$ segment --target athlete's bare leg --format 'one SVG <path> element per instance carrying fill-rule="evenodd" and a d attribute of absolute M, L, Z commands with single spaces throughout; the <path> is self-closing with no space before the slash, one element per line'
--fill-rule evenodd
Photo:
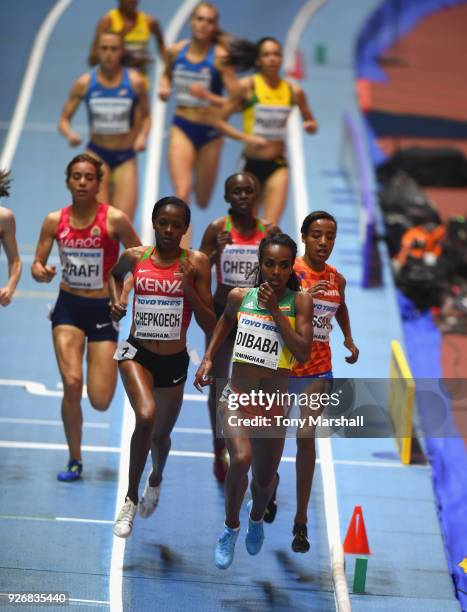
<path fill-rule="evenodd" d="M 132 223 L 133 221 L 137 204 L 138 190 L 137 161 L 136 157 L 121 164 L 114 169 L 113 174 L 113 183 L 114 185 L 112 201 L 112 205 L 126 213 Z"/>
<path fill-rule="evenodd" d="M 288 188 L 288 182 L 289 172 L 288 168 L 278 168 L 265 182 L 262 191 L 258 200 L 263 206 L 263 215 L 265 219 L 273 224 L 279 224 L 287 200 Z"/>
<path fill-rule="evenodd" d="M 83 383 L 82 363 L 85 344 L 85 335 L 83 331 L 73 326 L 67 325 L 59 325 L 53 328 L 53 342 L 58 365 L 63 385 L 63 397 L 61 407 L 61 413 L 66 437 L 69 449 L 70 459 L 81 460 L 82 424 L 83 420 L 81 406 Z"/>
<path fill-rule="evenodd" d="M 117 343 L 112 341 L 90 341 L 87 347 L 87 392 L 91 404 L 96 410 L 103 411 L 107 410 L 112 400 L 115 390 L 117 382 L 117 363 L 113 358 L 116 349 Z"/>
<path fill-rule="evenodd" d="M 223 142 L 223 138 L 216 138 L 200 148 L 197 155 L 195 167 L 195 182 L 194 189 L 197 203 L 199 207 L 204 209 L 208 206 L 216 181 L 222 148 Z"/>
<path fill-rule="evenodd" d="M 178 418 L 181 408 L 183 400 L 184 383 L 174 387 L 162 388 L 155 388 L 155 394 L 157 410 L 153 431 L 151 437 L 151 452 L 153 468 L 149 481 L 150 486 L 154 487 L 159 485 L 162 479 L 163 472 L 171 446 L 171 440 L 170 435 Z"/>

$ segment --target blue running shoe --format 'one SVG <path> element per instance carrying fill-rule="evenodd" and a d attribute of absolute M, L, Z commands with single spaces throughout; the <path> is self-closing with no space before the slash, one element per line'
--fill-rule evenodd
<path fill-rule="evenodd" d="M 259 553 L 262 547 L 264 537 L 263 520 L 257 521 L 253 521 L 250 517 L 253 501 L 251 500 L 247 503 L 247 507 L 249 514 L 249 520 L 248 529 L 246 535 L 245 542 L 247 550 L 250 555 L 255 555 Z"/>
<path fill-rule="evenodd" d="M 78 480 L 81 476 L 83 467 L 82 462 L 75 460 L 70 460 L 66 470 L 58 473 L 57 475 L 57 479 L 62 482 L 70 482 Z"/>
<path fill-rule="evenodd" d="M 224 525 L 224 531 L 218 542 L 215 552 L 215 564 L 218 569 L 227 569 L 231 564 L 233 560 L 236 541 L 239 534 L 240 528 L 234 529 L 227 527 L 229 526 Z"/>

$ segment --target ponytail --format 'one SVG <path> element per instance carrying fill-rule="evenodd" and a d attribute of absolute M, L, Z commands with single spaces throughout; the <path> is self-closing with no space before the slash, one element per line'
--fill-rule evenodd
<path fill-rule="evenodd" d="M 233 67 L 240 72 L 248 71 L 255 67 L 263 43 L 271 41 L 278 44 L 281 48 L 281 45 L 279 41 L 273 37 L 264 37 L 255 43 L 246 39 L 232 39 L 227 46 L 228 56 L 225 63 Z"/>

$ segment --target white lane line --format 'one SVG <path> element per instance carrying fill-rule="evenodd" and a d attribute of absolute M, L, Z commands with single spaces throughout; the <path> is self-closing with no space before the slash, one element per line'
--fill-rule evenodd
<path fill-rule="evenodd" d="M 29 394 L 51 397 L 63 397 L 63 389 L 55 390 L 46 388 L 44 384 L 36 381 L 32 381 L 16 379 L 0 379 L 0 386 L 4 386 L 23 387 Z M 185 393 L 183 397 L 184 401 L 203 402 L 207 402 L 208 396 L 200 393 L 194 394 Z M 85 384 L 83 387 L 83 398 L 87 398 L 87 389 Z M 57 383 L 57 387 L 62 387 L 62 383 Z"/>
<path fill-rule="evenodd" d="M 81 518 L 75 517 L 55 517 L 55 520 L 59 522 L 67 522 L 84 523 L 113 525 L 113 520 L 90 519 Z"/>
<path fill-rule="evenodd" d="M 172 431 L 176 433 L 195 434 L 207 434 L 212 435 L 212 430 L 208 428 L 192 428 L 180 427 L 175 427 Z"/>
<path fill-rule="evenodd" d="M 57 522 L 87 523 L 92 524 L 98 524 L 96 525 L 104 524 L 106 525 L 113 524 L 113 520 L 91 519 L 82 518 L 76 517 L 64 517 L 42 516 L 28 516 L 0 514 L 0 520 L 36 521 Z"/>
<path fill-rule="evenodd" d="M 340 529 L 334 468 L 331 442 L 329 438 L 317 438 L 323 485 L 326 524 L 333 580 L 335 605 L 338 612 L 350 612 L 351 607 L 344 567 L 344 555 L 340 535 Z M 298 230 L 304 217 L 310 212 L 306 181 L 306 176 L 302 132 L 298 110 L 294 109 L 289 121 L 288 132 L 288 141 L 291 159 L 292 182 L 294 190 L 294 200 L 295 222 L 297 230 L 297 239 L 299 239 Z M 308 23 L 309 19 L 321 8 L 325 0 L 309 0 L 297 15 L 288 33 L 284 50 L 285 65 L 286 71 L 291 68 L 295 53 L 298 48 L 299 40 Z"/>
<path fill-rule="evenodd" d="M 146 169 L 143 195 L 142 226 L 140 234 L 143 244 L 153 244 L 153 230 L 151 220 L 151 212 L 158 195 L 159 189 L 160 173 L 162 165 L 162 148 L 164 132 L 166 109 L 166 103 L 160 101 L 157 94 L 162 71 L 162 67 L 159 62 L 157 70 L 152 94 L 153 98 L 151 110 L 153 123 L 148 140 Z M 110 570 L 109 589 L 110 608 L 111 612 L 123 612 L 123 582 L 122 578 L 125 546 L 125 540 L 114 536 L 112 549 Z M 127 488 L 130 442 L 130 438 L 133 426 L 129 421 L 133 414 L 127 397 L 125 395 L 124 414 L 121 436 L 122 451 L 120 457 L 118 484 L 115 513 L 117 516 Z M 171 20 L 165 32 L 165 40 L 167 47 L 177 40 L 184 23 L 188 18 L 198 0 L 185 0 L 177 10 Z M 201 396 L 186 397 L 195 401 L 207 401 Z"/>
<path fill-rule="evenodd" d="M 46 450 L 67 451 L 69 447 L 65 444 L 59 443 L 45 443 L 22 441 L 16 441 L 0 440 L 0 448 L 36 450 Z M 85 445 L 81 447 L 84 452 L 117 453 L 120 453 L 120 447 L 101 446 Z"/>
<path fill-rule="evenodd" d="M 6 138 L 0 161 L 0 168 L 10 168 L 14 156 L 29 107 L 33 91 L 49 39 L 56 24 L 65 10 L 66 10 L 73 0 L 59 0 L 47 15 L 38 32 L 31 50 L 28 63 L 17 100 L 15 106 L 15 111 Z"/>
<path fill-rule="evenodd" d="M 417 465 L 405 466 L 397 461 L 394 462 L 366 461 L 338 459 L 333 461 L 334 464 L 343 466 L 377 468 L 412 470 L 415 469 L 429 469 L 429 465 Z M 22 441 L 10 441 L 0 440 L 0 448 L 32 450 L 63 451 L 68 449 L 67 444 L 45 443 L 41 443 Z M 170 450 L 170 456 L 181 457 L 204 458 L 214 458 L 213 452 L 195 451 Z M 124 454 L 119 447 L 114 447 L 83 445 L 82 450 L 86 452 L 105 452 L 113 454 Z M 283 456 L 281 461 L 285 463 L 295 463 L 295 456 Z M 196 430 L 196 433 L 211 433 L 211 430 Z M 325 461 L 321 458 L 317 458 L 317 463 L 321 464 Z M 318 446 L 320 440 L 330 441 L 328 439 L 318 438 Z M 183 433 L 193 433 L 191 430 Z"/>
<path fill-rule="evenodd" d="M 85 604 L 89 604 L 106 605 L 106 606 L 110 605 L 110 601 L 99 600 L 81 599 L 73 598 L 69 598 L 68 602 L 73 602 Z"/>
<path fill-rule="evenodd" d="M 159 192 L 160 174 L 162 166 L 162 151 L 167 103 L 161 101 L 157 95 L 159 82 L 163 69 L 159 62 L 157 69 L 153 91 L 151 113 L 153 122 L 148 141 L 147 152 L 147 169 L 144 182 L 141 237 L 143 244 L 153 244 L 153 231 L 151 217 L 152 209 L 158 197 Z M 175 43 L 185 22 L 196 5 L 198 0 L 185 0 L 177 10 L 168 26 L 164 36 L 167 46 Z"/>
<path fill-rule="evenodd" d="M 63 423 L 61 420 L 41 419 L 20 418 L 16 418 L 0 417 L 0 423 L 11 424 L 29 425 L 50 426 L 58 426 L 63 427 Z M 109 429 L 110 427 L 109 423 L 88 422 L 84 422 L 82 426 L 86 428 Z"/>
<path fill-rule="evenodd" d="M 57 134 L 57 123 L 49 122 L 25 122 L 22 127 L 22 132 L 45 133 L 50 133 Z M 89 126 L 82 124 L 84 125 L 74 124 L 74 130 L 79 133 L 85 133 Z M 10 121 L 0 121 L 0 130 L 8 130 L 13 122 Z"/>
<path fill-rule="evenodd" d="M 43 383 L 34 381 L 11 379 L 0 379 L 0 386 L 5 386 L 22 387 L 30 394 L 49 397 L 63 397 L 62 383 L 57 383 L 58 390 L 47 389 Z M 87 399 L 87 389 L 86 385 L 83 385 L 82 397 Z"/>

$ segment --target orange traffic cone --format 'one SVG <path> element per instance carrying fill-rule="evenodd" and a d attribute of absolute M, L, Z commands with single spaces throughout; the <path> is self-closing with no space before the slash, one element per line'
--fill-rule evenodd
<path fill-rule="evenodd" d="M 348 529 L 344 542 L 343 548 L 345 553 L 370 555 L 371 553 L 369 547 L 361 506 L 355 506 L 354 510 Z"/>
<path fill-rule="evenodd" d="M 303 80 L 305 77 L 305 63 L 303 53 L 298 48 L 295 52 L 293 65 L 291 69 L 287 73 L 288 76 L 296 80 Z"/>

